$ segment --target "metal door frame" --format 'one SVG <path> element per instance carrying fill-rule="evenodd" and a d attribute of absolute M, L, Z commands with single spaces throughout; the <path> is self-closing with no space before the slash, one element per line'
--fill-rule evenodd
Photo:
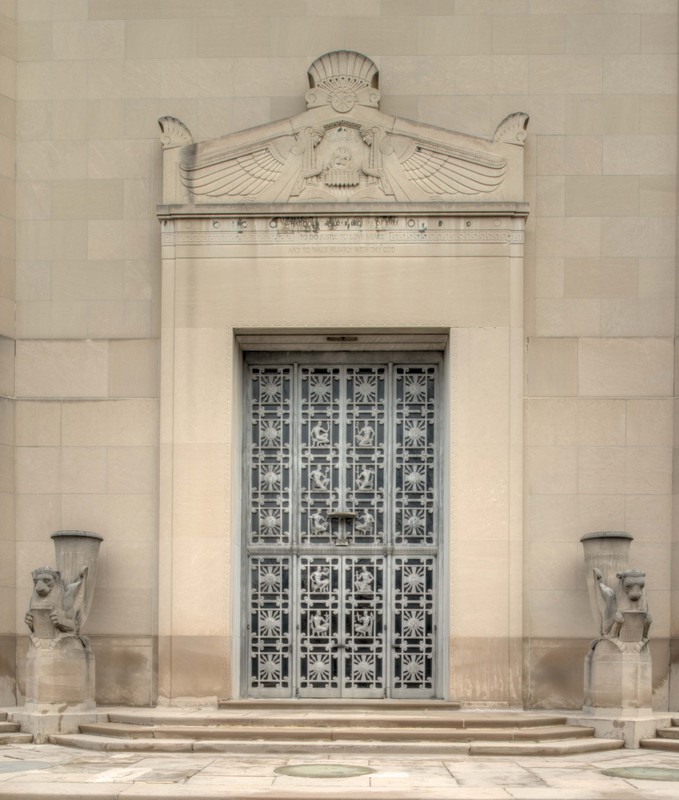
<path fill-rule="evenodd" d="M 413 351 L 386 350 L 364 351 L 351 348 L 352 352 L 310 351 L 298 352 L 252 351 L 243 354 L 243 451 L 242 480 L 244 501 L 249 498 L 250 471 L 247 456 L 249 445 L 248 437 L 252 404 L 251 383 L 247 376 L 250 365 L 338 365 L 344 367 L 362 365 L 437 366 L 437 395 L 435 411 L 436 505 L 437 542 L 434 555 L 436 566 L 434 578 L 437 589 L 434 608 L 435 622 L 433 639 L 435 651 L 434 675 L 432 689 L 419 694 L 411 690 L 400 694 L 393 691 L 392 682 L 394 669 L 390 641 L 394 612 L 391 581 L 395 573 L 395 560 L 431 554 L 431 547 L 422 552 L 416 546 L 395 556 L 393 548 L 387 546 L 374 548 L 374 555 L 383 555 L 383 568 L 385 577 L 384 616 L 390 630 L 385 636 L 383 644 L 385 689 L 383 693 L 343 692 L 342 682 L 333 697 L 442 697 L 444 690 L 443 670 L 447 664 L 445 627 L 447 603 L 447 585 L 445 581 L 448 545 L 444 532 L 446 528 L 443 495 L 444 474 L 442 452 L 447 427 L 443 412 L 447 402 L 444 377 L 444 353 L 437 350 Z M 248 547 L 248 502 L 243 502 L 242 525 L 239 544 L 241 552 L 241 590 L 240 673 L 241 695 L 263 697 L 323 697 L 323 692 L 299 693 L 299 659 L 293 658 L 290 666 L 291 684 L 289 690 L 269 692 L 261 689 L 254 693 L 250 689 L 248 640 L 250 598 L 245 596 L 245 587 L 249 586 L 250 553 Z M 300 558 L 298 546 L 290 545 L 291 578 L 289 582 L 293 624 L 290 634 L 293 638 L 301 616 L 301 598 L 296 581 L 299 573 L 293 568 L 294 560 Z M 371 553 L 368 547 L 332 551 L 343 562 L 348 558 L 368 557 Z M 315 549 L 304 547 L 304 556 L 313 556 Z M 317 550 L 327 555 L 327 547 Z M 393 413 L 393 404 L 388 413 Z"/>

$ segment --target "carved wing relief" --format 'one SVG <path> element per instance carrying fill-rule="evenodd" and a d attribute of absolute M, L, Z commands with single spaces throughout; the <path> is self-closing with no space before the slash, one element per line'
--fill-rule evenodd
<path fill-rule="evenodd" d="M 237 197 L 247 200 L 255 199 L 266 189 L 274 184 L 281 176 L 287 162 L 290 147 L 287 147 L 288 153 L 283 153 L 274 141 L 261 143 L 253 149 L 249 148 L 231 153 L 212 155 L 181 163 L 180 170 L 183 183 L 193 195 L 212 197 Z"/>
<path fill-rule="evenodd" d="M 350 120 L 340 119 L 327 123 L 321 128 L 308 126 L 296 134 L 285 134 L 234 148 L 201 150 L 200 145 L 188 145 L 179 166 L 181 181 L 195 199 L 212 198 L 243 202 L 262 202 L 298 200 L 377 200 L 395 196 L 396 200 L 439 199 L 462 195 L 467 197 L 494 193 L 501 189 L 508 172 L 508 159 L 485 149 L 470 149 L 412 135 L 389 133 L 380 126 L 363 126 Z M 524 132 L 525 115 L 513 115 L 511 130 L 503 123 L 501 135 L 514 139 Z"/>
<path fill-rule="evenodd" d="M 409 146 L 399 160 L 407 178 L 429 195 L 438 196 L 450 194 L 465 194 L 470 195 L 492 192 L 498 188 L 504 179 L 507 163 L 505 159 L 422 141 L 411 141 Z"/>

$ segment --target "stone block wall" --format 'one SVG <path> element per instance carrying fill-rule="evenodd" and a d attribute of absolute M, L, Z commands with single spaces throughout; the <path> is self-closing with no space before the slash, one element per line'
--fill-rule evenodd
<path fill-rule="evenodd" d="M 579 537 L 590 530 L 620 528 L 634 534 L 633 561 L 646 570 L 654 624 L 657 706 L 667 707 L 670 636 L 679 637 L 677 528 L 673 523 L 672 467 L 676 281 L 677 9 L 673 0 L 347 0 L 340 4 L 324 0 L 5 0 L 0 3 L 0 241 L 0 404 L 3 410 L 0 500 L 3 510 L 0 634 L 25 634 L 22 620 L 33 566 L 54 560 L 48 533 L 60 527 L 89 528 L 105 536 L 97 592 L 88 625 L 98 652 L 100 702 L 148 703 L 156 697 L 152 653 L 157 611 L 157 429 L 160 238 L 156 215 L 161 167 L 157 117 L 178 115 L 200 141 L 303 111 L 306 68 L 322 52 L 343 48 L 364 52 L 380 66 L 383 111 L 489 138 L 504 115 L 519 110 L 530 113 L 526 178 L 530 213 L 526 248 L 525 303 L 527 350 L 525 395 L 524 702 L 530 707 L 576 707 L 581 704 L 581 660 L 594 628 L 588 609 Z M 16 228 L 13 189 L 16 137 Z"/>
<path fill-rule="evenodd" d="M 0 3 L 0 550 L 2 554 L 0 561 L 0 706 L 15 703 L 15 638 L 14 634 L 15 598 L 15 507 L 14 498 L 15 476 L 14 449 L 14 389 L 15 247 L 15 160 L 16 154 L 15 133 L 16 123 L 16 4 L 12 1 Z"/>

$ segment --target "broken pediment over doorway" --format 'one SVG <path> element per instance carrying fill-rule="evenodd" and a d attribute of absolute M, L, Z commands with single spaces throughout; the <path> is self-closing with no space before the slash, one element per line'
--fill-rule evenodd
<path fill-rule="evenodd" d="M 308 70 L 307 110 L 297 116 L 203 142 L 194 142 L 187 125 L 170 115 L 159 119 L 164 156 L 164 204 L 217 204 L 351 202 L 414 202 L 523 201 L 523 152 L 528 116 L 518 111 L 500 122 L 491 141 L 384 114 L 379 109 L 379 71 L 368 57 L 352 51 L 334 51 L 317 58 Z"/>

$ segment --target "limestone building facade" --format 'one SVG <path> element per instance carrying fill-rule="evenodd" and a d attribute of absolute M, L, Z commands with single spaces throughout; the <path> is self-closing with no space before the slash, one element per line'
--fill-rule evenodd
<path fill-rule="evenodd" d="M 432 696 L 497 707 L 580 708 L 583 702 L 583 657 L 593 636 L 580 536 L 603 529 L 633 534 L 632 561 L 645 570 L 652 622 L 653 703 L 656 710 L 678 709 L 679 533 L 674 506 L 676 273 L 677 9 L 674 0 L 367 0 L 339 3 L 299 0 L 3 0 L 0 4 L 0 505 L 0 705 L 22 703 L 31 570 L 52 560 L 52 531 L 86 529 L 102 535 L 99 574 L 86 630 L 95 653 L 97 700 L 109 704 L 208 702 L 240 696 Z"/>

